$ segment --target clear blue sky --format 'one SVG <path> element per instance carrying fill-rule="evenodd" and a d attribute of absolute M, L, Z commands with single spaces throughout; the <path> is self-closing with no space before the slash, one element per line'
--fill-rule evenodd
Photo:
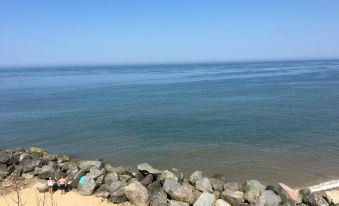
<path fill-rule="evenodd" d="M 39 1 L 31 0 L 27 1 L 5 0 L 0 2 L 0 65 L 93 64 L 149 63 L 174 62 L 242 61 L 260 60 L 309 59 L 339 58 L 339 0 L 316 0 L 247 1 L 237 0 L 233 1 L 209 0 L 202 1 L 196 0 L 167 0 L 142 1 L 136 0 L 107 1 L 65 0 L 49 1 L 43 0 Z"/>

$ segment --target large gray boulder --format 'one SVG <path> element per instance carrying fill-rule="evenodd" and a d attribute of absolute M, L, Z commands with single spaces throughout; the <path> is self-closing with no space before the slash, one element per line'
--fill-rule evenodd
<path fill-rule="evenodd" d="M 167 206 L 167 195 L 161 184 L 158 182 L 154 182 L 148 186 L 148 191 L 149 189 L 150 195 L 151 205 L 154 206 Z"/>
<path fill-rule="evenodd" d="M 137 182 L 134 182 L 125 187 L 124 190 L 126 196 L 130 203 L 136 206 L 148 206 L 150 203 L 150 196 L 148 191 L 141 183 L 136 181 Z"/>
<path fill-rule="evenodd" d="M 99 176 L 96 180 L 95 179 L 97 186 L 100 186 L 104 184 L 104 175 Z"/>
<path fill-rule="evenodd" d="M 77 190 L 77 192 L 81 195 L 88 196 L 94 194 L 96 188 L 96 184 L 95 180 L 91 177 L 86 175 L 84 178 L 85 178 L 84 182 L 83 183 L 78 185 Z"/>
<path fill-rule="evenodd" d="M 270 190 L 265 190 L 264 192 L 266 197 L 266 201 L 265 206 L 277 206 L 281 205 L 281 200 L 280 196 L 279 196 L 272 191 Z"/>
<path fill-rule="evenodd" d="M 215 196 L 212 194 L 207 192 L 203 192 L 198 199 L 193 205 L 194 206 L 212 206 L 215 200 Z"/>
<path fill-rule="evenodd" d="M 212 186 L 208 178 L 207 177 L 203 177 L 203 178 L 196 181 L 195 188 L 202 192 L 207 192 L 212 193 L 213 191 Z"/>
<path fill-rule="evenodd" d="M 171 179 L 177 181 L 178 181 L 178 177 L 172 172 L 168 170 L 166 170 L 162 172 L 159 178 L 159 179 L 162 183 L 167 179 Z"/>
<path fill-rule="evenodd" d="M 24 152 L 20 154 L 19 159 L 20 162 L 26 159 L 30 159 L 30 155 L 28 153 Z"/>
<path fill-rule="evenodd" d="M 95 196 L 98 197 L 105 198 L 103 199 L 108 199 L 108 198 L 110 194 L 108 190 L 107 190 L 105 186 L 100 186 L 95 192 Z"/>
<path fill-rule="evenodd" d="M 18 163 L 20 158 L 20 154 L 23 152 L 22 148 L 13 148 L 15 149 L 10 149 L 0 152 L 0 164 L 8 164 L 6 165 L 16 164 Z"/>
<path fill-rule="evenodd" d="M 120 180 L 119 179 L 119 177 L 117 173 L 107 173 L 104 178 L 104 183 L 107 185 L 111 185 L 112 183 L 112 182 Z"/>
<path fill-rule="evenodd" d="M 237 191 L 242 191 L 242 186 L 238 183 L 225 183 L 224 186 L 224 190 Z"/>
<path fill-rule="evenodd" d="M 196 171 L 192 173 L 189 179 L 190 183 L 195 186 L 197 181 L 201 180 L 203 179 L 202 172 L 203 171 Z"/>
<path fill-rule="evenodd" d="M 187 185 L 180 185 L 177 181 L 169 179 L 166 179 L 164 182 L 163 187 L 167 194 L 169 194 L 173 200 L 175 200 L 185 202 L 192 204 L 194 200 L 194 197 L 192 188 Z"/>
<path fill-rule="evenodd" d="M 264 191 L 266 188 L 266 186 L 262 184 L 257 180 L 247 180 L 247 181 L 243 183 L 242 188 L 244 192 L 246 192 L 250 190 Z"/>
<path fill-rule="evenodd" d="M 119 175 L 119 180 L 126 183 L 132 178 L 130 175 Z"/>
<path fill-rule="evenodd" d="M 90 168 L 90 172 L 86 175 L 90 176 L 95 180 L 96 180 L 105 173 L 104 172 L 104 171 L 98 169 L 94 167 L 92 168 Z"/>
<path fill-rule="evenodd" d="M 113 181 L 108 187 L 108 189 L 110 193 L 110 197 L 112 202 L 117 204 L 120 203 L 127 201 L 127 198 L 125 194 L 124 189 L 125 185 L 120 181 Z"/>
<path fill-rule="evenodd" d="M 80 178 L 85 175 L 85 170 L 80 170 L 76 168 L 75 169 L 68 171 L 67 170 L 66 176 L 66 180 L 69 181 L 70 181 L 70 185 L 72 189 L 76 189 L 79 183 Z"/>
<path fill-rule="evenodd" d="M 137 169 L 142 172 L 148 174 L 152 174 L 157 175 L 163 173 L 159 170 L 154 168 L 150 165 L 147 163 L 144 163 L 137 165 Z"/>
<path fill-rule="evenodd" d="M 216 191 L 221 192 L 224 190 L 224 182 L 218 179 L 214 178 L 211 178 L 209 179 L 213 189 Z"/>
<path fill-rule="evenodd" d="M 266 194 L 262 191 L 254 189 L 251 189 L 246 192 L 245 192 L 244 196 L 244 200 L 250 203 L 251 205 L 256 206 L 264 206 L 266 202 Z"/>
<path fill-rule="evenodd" d="M 220 198 L 226 201 L 233 206 L 241 205 L 244 201 L 244 193 L 240 191 L 236 191 L 226 190 L 222 192 L 220 196 L 222 197 Z"/>
<path fill-rule="evenodd" d="M 97 160 L 94 160 L 90 161 L 80 161 L 79 166 L 80 169 L 85 169 L 83 170 L 89 171 L 91 167 L 92 168 L 93 167 L 100 170 L 101 169 L 102 169 L 104 165 L 102 161 Z"/>
<path fill-rule="evenodd" d="M 78 165 L 76 163 L 72 162 L 66 162 L 64 163 L 58 164 L 59 168 L 60 166 L 61 171 L 66 172 L 70 170 L 78 169 L 77 168 Z"/>
<path fill-rule="evenodd" d="M 142 181 L 140 181 L 141 184 L 147 187 L 147 186 L 153 182 L 153 175 L 152 174 L 148 174 Z"/>
<path fill-rule="evenodd" d="M 0 164 L 0 175 L 6 176 L 10 173 L 9 172 L 8 168 L 6 164 Z"/>
<path fill-rule="evenodd" d="M 326 199 L 319 194 L 315 193 L 308 195 L 303 198 L 303 202 L 307 204 L 307 205 L 316 206 L 329 206 L 329 203 L 325 200 Z"/>
<path fill-rule="evenodd" d="M 28 159 L 23 161 L 19 164 L 22 164 L 23 168 L 23 171 L 24 173 L 34 171 L 35 168 L 37 167 L 41 167 L 42 165 L 42 160 L 38 159 Z"/>
<path fill-rule="evenodd" d="M 33 173 L 36 175 L 40 178 L 42 179 L 46 179 L 53 176 L 54 173 L 56 169 L 56 165 L 48 164 L 50 165 L 45 165 L 41 167 L 43 168 L 36 168 L 35 172 Z"/>

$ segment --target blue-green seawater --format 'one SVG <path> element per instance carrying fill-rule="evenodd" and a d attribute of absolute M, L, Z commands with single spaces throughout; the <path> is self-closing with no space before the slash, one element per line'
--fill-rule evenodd
<path fill-rule="evenodd" d="M 0 149 L 19 146 L 42 146 L 52 153 L 66 153 L 78 158 L 93 159 L 101 158 L 116 165 L 135 165 L 142 162 L 147 162 L 160 169 L 177 168 L 184 170 L 186 174 L 198 169 L 203 171 L 206 175 L 223 174 L 230 181 L 241 181 L 247 179 L 258 179 L 266 183 L 284 182 L 293 186 L 314 183 L 339 177 L 339 61 L 291 61 L 289 62 L 270 62 L 160 65 L 108 66 L 90 66 L 7 68 L 0 68 Z"/>

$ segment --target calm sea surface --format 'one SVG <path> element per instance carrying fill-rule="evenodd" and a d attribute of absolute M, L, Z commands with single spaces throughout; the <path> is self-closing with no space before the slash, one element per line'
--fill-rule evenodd
<path fill-rule="evenodd" d="M 17 146 L 42 146 L 52 153 L 65 153 L 78 157 L 92 159 L 101 158 L 116 165 L 133 165 L 143 162 L 147 162 L 160 169 L 175 167 L 184 170 L 187 174 L 197 169 L 203 170 L 206 175 L 223 174 L 231 181 L 239 181 L 250 178 L 255 178 L 267 183 L 285 182 L 294 186 L 313 183 L 339 177 L 339 61 L 300 61 L 296 62 L 277 62 L 210 64 L 164 65 L 69 67 L 0 68 L 0 149 Z"/>

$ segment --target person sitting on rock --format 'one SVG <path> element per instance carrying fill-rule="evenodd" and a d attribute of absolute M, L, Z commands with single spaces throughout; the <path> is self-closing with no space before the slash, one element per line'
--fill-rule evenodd
<path fill-rule="evenodd" d="M 66 180 L 63 175 L 57 182 L 58 182 L 60 190 L 61 190 L 61 195 L 64 194 L 65 194 L 66 186 Z"/>
<path fill-rule="evenodd" d="M 48 190 L 51 195 L 53 192 L 53 187 L 55 183 L 53 179 L 51 178 L 53 177 L 49 177 L 48 181 L 47 179 Z"/>

